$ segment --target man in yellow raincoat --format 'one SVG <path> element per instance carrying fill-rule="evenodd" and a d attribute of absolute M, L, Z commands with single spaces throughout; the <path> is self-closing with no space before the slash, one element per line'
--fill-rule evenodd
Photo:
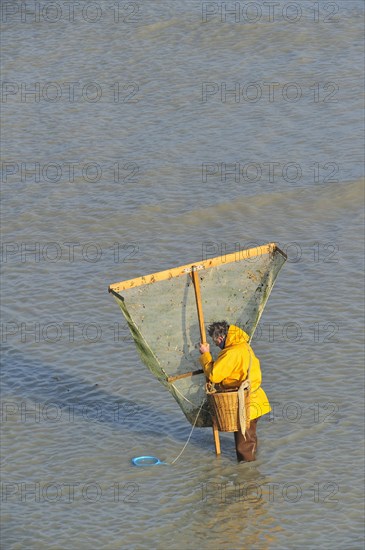
<path fill-rule="evenodd" d="M 220 389 L 238 388 L 247 378 L 249 370 L 250 389 L 250 427 L 246 432 L 244 437 L 240 431 L 234 432 L 236 451 L 238 461 L 252 461 L 256 460 L 257 441 L 256 426 L 259 417 L 269 412 L 271 408 L 265 392 L 261 387 L 261 374 L 260 363 L 249 343 L 249 336 L 241 329 L 234 325 L 230 325 L 225 321 L 212 323 L 208 328 L 208 332 L 215 344 L 222 349 L 214 363 L 210 351 L 209 343 L 200 343 L 200 361 L 206 376 Z"/>

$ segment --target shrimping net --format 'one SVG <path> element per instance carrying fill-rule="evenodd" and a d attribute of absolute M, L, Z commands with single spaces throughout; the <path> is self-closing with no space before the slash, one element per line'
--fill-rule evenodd
<path fill-rule="evenodd" d="M 201 374 L 192 375 L 169 382 L 168 378 L 201 369 L 199 358 L 199 348 L 200 336 L 194 288 L 191 273 L 192 266 L 196 267 L 199 275 L 205 327 L 215 321 L 224 320 L 241 328 L 252 338 L 277 276 L 287 257 L 274 243 L 264 246 L 210 259 L 127 281 L 110 285 L 109 290 L 114 296 L 126 319 L 142 361 L 159 381 L 170 391 L 191 424 L 195 421 L 200 407 L 203 403 L 196 425 L 202 427 L 212 425 L 205 392 L 205 376 Z"/>

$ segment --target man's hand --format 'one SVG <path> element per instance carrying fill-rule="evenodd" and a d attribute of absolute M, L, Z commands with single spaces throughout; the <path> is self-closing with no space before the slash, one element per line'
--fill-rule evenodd
<path fill-rule="evenodd" d="M 199 350 L 201 354 L 208 352 L 210 352 L 210 344 L 208 343 L 200 343 L 200 347 Z"/>

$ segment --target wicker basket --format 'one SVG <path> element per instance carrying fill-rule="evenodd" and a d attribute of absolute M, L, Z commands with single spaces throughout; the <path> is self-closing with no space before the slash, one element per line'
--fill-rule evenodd
<path fill-rule="evenodd" d="M 207 388 L 207 394 L 212 413 L 216 419 L 219 431 L 226 432 L 234 432 L 240 430 L 238 396 L 238 390 L 228 391 L 224 391 L 210 392 Z M 250 426 L 249 413 L 250 397 L 250 393 L 248 389 L 245 392 L 246 425 L 247 430 Z"/>

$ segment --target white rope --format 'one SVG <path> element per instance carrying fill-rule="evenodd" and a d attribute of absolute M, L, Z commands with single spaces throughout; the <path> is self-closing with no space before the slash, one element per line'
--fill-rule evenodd
<path fill-rule="evenodd" d="M 176 392 L 179 393 L 182 398 L 189 403 L 194 406 L 195 406 L 194 403 L 193 403 L 188 399 L 179 391 L 175 385 L 176 384 L 171 384 Z"/>
<path fill-rule="evenodd" d="M 204 402 L 203 402 L 200 407 L 198 412 L 191 430 L 187 441 L 186 442 L 182 450 L 179 454 L 173 461 L 169 463 L 171 465 L 175 463 L 182 454 L 184 451 L 189 442 L 195 426 L 200 413 Z"/>
<path fill-rule="evenodd" d="M 191 401 L 184 396 L 177 388 L 173 383 L 172 385 L 173 387 L 176 392 L 186 401 L 195 407 L 196 405 Z M 202 404 L 203 406 L 204 402 L 204 400 Z"/>

